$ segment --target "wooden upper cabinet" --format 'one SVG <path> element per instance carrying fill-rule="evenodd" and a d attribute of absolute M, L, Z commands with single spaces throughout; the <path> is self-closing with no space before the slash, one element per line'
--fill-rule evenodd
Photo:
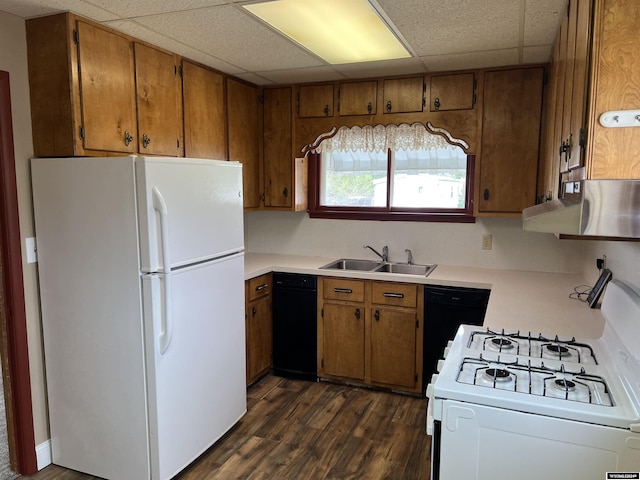
<path fill-rule="evenodd" d="M 140 153 L 156 155 L 181 156 L 183 151 L 182 132 L 182 107 L 181 80 L 178 70 L 178 59 L 174 54 L 159 50 L 136 42 L 135 51 L 136 87 L 138 115 L 138 149 Z"/>
<path fill-rule="evenodd" d="M 343 83 L 339 85 L 339 98 L 338 111 L 340 116 L 357 115 L 375 115 L 377 112 L 377 81 L 365 81 L 363 82 L 355 82 Z"/>
<path fill-rule="evenodd" d="M 474 92 L 474 77 L 473 73 L 460 74 L 435 76 L 430 78 L 430 112 L 441 111 L 472 109 L 475 103 Z"/>
<path fill-rule="evenodd" d="M 480 213 L 521 215 L 523 209 L 535 204 L 541 108 L 543 77 L 543 68 L 525 68 L 514 70 L 490 71 L 484 74 L 484 89 L 483 126 L 481 149 L 478 211 Z"/>
<path fill-rule="evenodd" d="M 228 131 L 229 155 L 229 160 L 242 162 L 243 166 L 243 176 L 244 208 L 259 208 L 260 200 L 258 126 L 258 92 L 256 87 L 228 78 L 227 85 Z"/>
<path fill-rule="evenodd" d="M 425 86 L 423 77 L 411 77 L 413 78 L 389 79 L 385 79 L 383 85 L 383 112 L 388 113 L 423 112 L 424 100 L 424 92 Z"/>
<path fill-rule="evenodd" d="M 292 142 L 292 87 L 264 88 L 263 95 L 263 157 L 264 179 L 264 207 L 291 208 L 294 195 L 292 191 L 293 166 L 294 162 Z"/>
<path fill-rule="evenodd" d="M 307 117 L 328 117 L 333 116 L 334 94 L 334 88 L 333 84 L 327 84 L 323 85 L 308 85 L 300 86 L 298 90 L 298 116 L 302 118 Z"/>
<path fill-rule="evenodd" d="M 184 148 L 186 157 L 203 158 L 222 160 L 227 160 L 227 125 L 224 78 L 221 74 L 191 62 L 183 60 L 182 66 L 183 70 L 184 131 Z"/>
<path fill-rule="evenodd" d="M 595 6 L 593 61 L 591 80 L 591 96 L 587 148 L 585 164 L 588 178 L 595 179 L 640 179 L 640 128 L 606 128 L 599 124 L 600 115 L 608 111 L 640 109 L 640 56 L 637 52 L 640 44 L 640 10 L 636 0 L 597 0 Z"/>
<path fill-rule="evenodd" d="M 137 151 L 137 135 L 134 57 L 133 45 L 127 37 L 69 14 L 60 14 L 27 20 L 26 25 L 34 152 L 38 156 L 61 156 L 133 153 Z"/>

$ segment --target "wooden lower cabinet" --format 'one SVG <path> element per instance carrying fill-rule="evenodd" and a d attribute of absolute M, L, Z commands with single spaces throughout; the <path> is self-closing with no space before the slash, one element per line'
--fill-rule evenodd
<path fill-rule="evenodd" d="M 273 367 L 273 356 L 272 297 L 271 293 L 272 283 L 272 277 L 270 273 L 245 282 L 246 293 L 245 298 L 247 299 L 245 316 L 246 322 L 246 359 L 247 385 L 252 383 Z"/>
<path fill-rule="evenodd" d="M 325 277 L 318 284 L 319 305 L 318 332 L 318 377 L 349 381 L 412 392 L 421 392 L 423 291 L 418 285 L 393 282 L 384 282 Z"/>
<path fill-rule="evenodd" d="M 324 375 L 340 377 L 364 381 L 365 375 L 365 312 L 364 305 L 343 305 L 325 302 L 324 307 L 322 348 L 323 354 L 321 368 Z"/>

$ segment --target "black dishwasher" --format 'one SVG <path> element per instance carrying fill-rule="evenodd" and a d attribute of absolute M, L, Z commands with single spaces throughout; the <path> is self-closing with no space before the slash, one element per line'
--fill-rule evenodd
<path fill-rule="evenodd" d="M 285 377 L 312 380 L 317 380 L 317 283 L 316 276 L 311 275 L 284 273 L 273 273 L 273 280 L 273 367 L 274 374 Z"/>
<path fill-rule="evenodd" d="M 447 286 L 427 285 L 424 291 L 424 326 L 423 359 L 423 393 L 433 373 L 435 373 L 437 361 L 441 358 L 448 341 L 453 339 L 460 324 L 482 325 L 483 323 L 491 290 Z"/>

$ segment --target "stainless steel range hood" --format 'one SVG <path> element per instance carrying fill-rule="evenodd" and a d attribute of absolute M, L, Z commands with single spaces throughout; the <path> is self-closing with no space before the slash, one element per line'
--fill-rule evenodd
<path fill-rule="evenodd" d="M 580 187 L 581 194 L 540 204 L 523 210 L 523 230 L 561 234 L 635 238 L 640 238 L 640 180 L 584 180 Z"/>

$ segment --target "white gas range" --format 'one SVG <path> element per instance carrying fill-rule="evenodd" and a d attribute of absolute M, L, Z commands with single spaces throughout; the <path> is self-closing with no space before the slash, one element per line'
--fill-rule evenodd
<path fill-rule="evenodd" d="M 462 324 L 428 388 L 427 432 L 432 436 L 432 480 L 476 479 L 481 480 L 559 478 L 607 479 L 607 473 L 631 473 L 637 479 L 640 472 L 640 290 L 618 281 L 612 281 L 608 285 L 601 311 L 606 322 L 603 336 L 596 340 L 585 340 L 533 333 L 512 332 Z"/>

